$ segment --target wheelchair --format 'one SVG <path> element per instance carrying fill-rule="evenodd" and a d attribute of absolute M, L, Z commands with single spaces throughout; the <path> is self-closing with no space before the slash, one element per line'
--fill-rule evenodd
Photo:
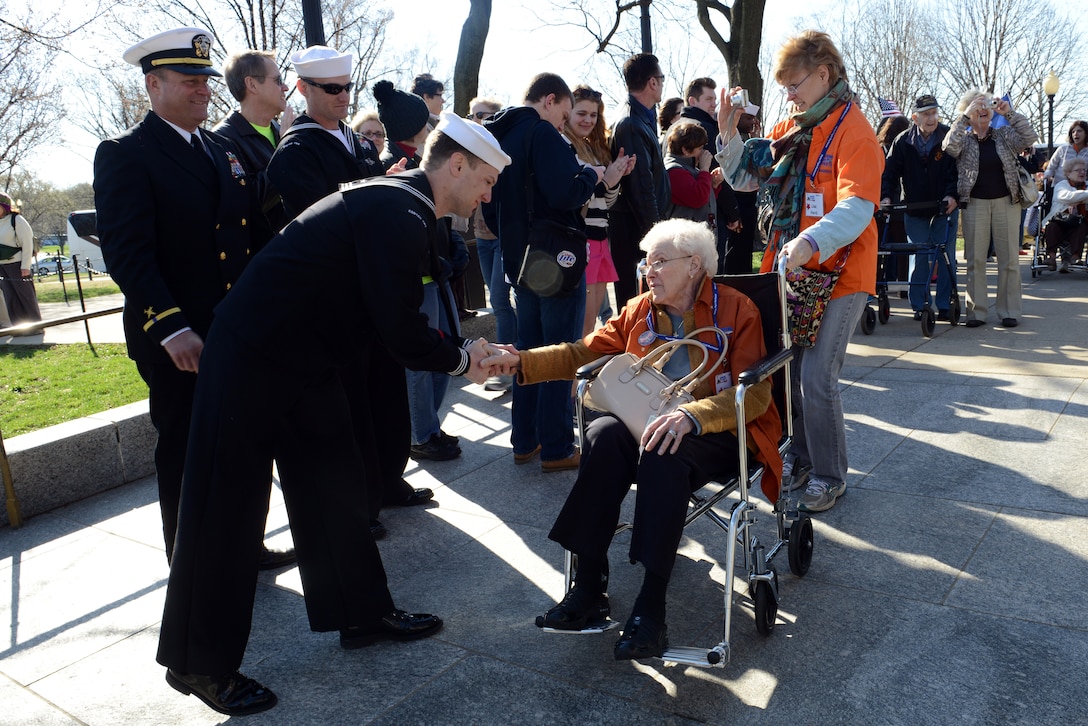
<path fill-rule="evenodd" d="M 1027 212 L 1025 223 L 1028 232 L 1033 238 L 1032 249 L 1031 274 L 1034 278 L 1049 270 L 1048 266 L 1045 236 L 1046 228 L 1053 224 L 1063 224 L 1064 220 L 1054 217 L 1044 226 L 1042 222 L 1050 212 L 1053 206 L 1054 185 L 1052 179 L 1046 179 L 1038 200 Z M 1085 259 L 1074 259 L 1070 249 L 1065 245 L 1061 245 L 1057 252 L 1058 268 L 1070 271 L 1088 271 L 1088 247 L 1086 247 Z M 1088 219 L 1082 219 L 1079 224 L 1088 224 Z"/>
<path fill-rule="evenodd" d="M 778 530 L 774 542 L 762 543 L 751 528 L 757 520 L 757 504 L 749 499 L 749 488 L 760 483 L 764 466 L 749 459 L 747 428 L 740 426 L 737 432 L 739 459 L 737 476 L 728 482 L 708 482 L 690 496 L 684 527 L 705 516 L 728 535 L 725 564 L 723 635 L 719 643 L 708 647 L 670 645 L 660 661 L 709 668 L 724 668 L 730 659 L 730 634 L 735 597 L 733 572 L 739 547 L 748 586 L 747 597 L 754 607 L 756 631 L 766 636 L 774 630 L 781 593 L 774 558 L 785 551 L 791 573 L 802 578 L 810 568 L 813 549 L 813 528 L 811 518 L 797 510 L 788 493 L 781 489 L 772 510 Z M 778 446 L 780 456 L 785 456 L 791 447 L 793 436 L 791 409 L 790 368 L 793 354 L 786 314 L 786 285 L 784 271 L 759 274 L 714 277 L 714 282 L 728 285 L 749 297 L 760 311 L 767 356 L 739 376 L 735 400 L 737 421 L 745 421 L 745 392 L 768 378 L 773 378 L 773 399 L 782 418 L 784 435 Z M 586 396 L 591 382 L 607 361 L 606 357 L 583 366 L 577 372 L 576 418 L 582 441 L 586 430 Z M 582 631 L 559 631 L 543 626 L 543 617 L 537 617 L 537 626 L 548 632 L 600 633 L 621 625 L 610 619 L 588 624 Z M 577 567 L 577 555 L 564 551 L 565 592 L 572 588 Z M 615 535 L 632 528 L 630 523 L 620 523 Z"/>

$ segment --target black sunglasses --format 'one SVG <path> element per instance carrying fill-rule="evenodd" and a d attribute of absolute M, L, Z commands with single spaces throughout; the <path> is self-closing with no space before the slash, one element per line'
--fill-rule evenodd
<path fill-rule="evenodd" d="M 474 113 L 470 113 L 467 118 L 474 118 L 477 120 L 484 120 L 489 118 L 495 115 L 495 113 L 486 111 L 482 112 L 479 111 Z"/>
<path fill-rule="evenodd" d="M 344 92 L 350 92 L 355 84 L 352 81 L 345 84 L 319 83 L 307 78 L 301 78 L 302 81 L 311 86 L 320 88 L 326 93 L 330 95 L 338 95 Z"/>
<path fill-rule="evenodd" d="M 576 99 L 583 100 L 593 99 L 598 101 L 602 99 L 602 93 L 591 89 L 582 88 L 575 91 L 573 95 Z"/>

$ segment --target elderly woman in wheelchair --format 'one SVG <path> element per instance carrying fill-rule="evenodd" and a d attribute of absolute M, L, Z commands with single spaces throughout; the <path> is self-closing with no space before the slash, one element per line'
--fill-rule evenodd
<path fill-rule="evenodd" d="M 735 392 L 739 374 L 767 355 L 758 310 L 748 297 L 711 279 L 717 264 L 714 233 L 704 224 L 674 218 L 654 225 L 640 244 L 647 257 L 641 267 L 650 291 L 631 300 L 609 323 L 577 342 L 519 351 L 509 346 L 488 361 L 518 375 L 519 385 L 574 377 L 579 367 L 605 356 L 627 352 L 640 357 L 655 348 L 697 330 L 712 365 L 725 348 L 725 357 L 694 391 L 694 400 L 650 420 L 637 438 L 623 421 L 607 413 L 592 420 L 585 428 L 580 473 L 548 537 L 578 557 L 573 587 L 537 624 L 557 630 L 579 630 L 608 618 L 611 608 L 605 589 L 608 575 L 607 551 L 619 523 L 621 504 L 634 481 L 637 485 L 630 560 L 644 565 L 644 581 L 614 652 L 616 660 L 660 657 L 669 645 L 665 620 L 666 592 L 683 530 L 690 494 L 710 481 L 727 481 L 739 472 Z M 764 468 L 762 487 L 773 503 L 777 498 L 782 465 L 777 445 L 782 433 L 781 419 L 772 399 L 770 379 L 747 389 L 744 408 L 749 446 Z M 700 351 L 681 345 L 663 366 L 663 372 L 676 381 L 699 364 Z"/>
<path fill-rule="evenodd" d="M 1069 158 L 1062 166 L 1066 177 L 1055 184 L 1051 211 L 1043 220 L 1048 270 L 1059 269 L 1056 257 L 1061 252 L 1061 263 L 1060 272 L 1068 273 L 1070 264 L 1080 259 L 1088 236 L 1088 190 L 1085 185 L 1088 172 L 1088 160 L 1078 156 Z"/>

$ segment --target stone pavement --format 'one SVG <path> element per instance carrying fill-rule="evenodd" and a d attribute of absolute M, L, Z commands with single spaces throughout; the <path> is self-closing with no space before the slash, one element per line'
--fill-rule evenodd
<path fill-rule="evenodd" d="M 335 634 L 309 632 L 297 569 L 261 574 L 250 644 L 242 670 L 272 688 L 281 700 L 275 709 L 248 719 L 256 724 L 869 723 L 903 724 L 1085 723 L 1084 669 L 1088 648 L 1083 592 L 1088 591 L 1088 484 L 1081 469 L 1088 425 L 1088 281 L 1082 274 L 1030 277 L 1025 266 L 1025 316 L 1019 328 L 938 326 L 935 338 L 925 340 L 897 298 L 891 322 L 870 336 L 855 334 L 843 380 L 851 463 L 848 494 L 833 510 L 815 516 L 815 551 L 810 574 L 800 580 L 778 561 L 782 595 L 777 626 L 768 638 L 756 634 L 750 604 L 742 598 L 733 609 L 732 660 L 723 670 L 612 661 L 614 635 L 548 635 L 533 627 L 533 619 L 562 594 L 561 551 L 545 535 L 574 477 L 569 473 L 543 475 L 537 465 L 514 466 L 508 442 L 508 399 L 469 385 L 453 390 L 445 427 L 462 438 L 464 454 L 460 460 L 411 467 L 410 482 L 437 490 L 434 507 L 382 512 L 391 533 L 380 545 L 398 606 L 443 615 L 446 629 L 430 640 L 342 652 Z M 227 719 L 169 688 L 154 657 L 166 577 L 154 480 L 145 480 L 31 519 L 22 529 L 0 531 L 0 609 L 8 634 L 0 648 L 0 722 L 18 724 L 213 724 Z M 711 646 L 720 636 L 724 538 L 714 525 L 701 521 L 687 531 L 669 595 L 669 627 L 674 644 Z M 624 534 L 611 550 L 614 616 L 624 620 L 641 580 L 639 568 L 625 566 Z M 274 489 L 269 528 L 274 546 L 291 541 L 282 499 Z"/>

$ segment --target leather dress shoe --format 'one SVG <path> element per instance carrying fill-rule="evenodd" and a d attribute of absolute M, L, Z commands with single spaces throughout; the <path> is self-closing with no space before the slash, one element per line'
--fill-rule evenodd
<path fill-rule="evenodd" d="M 370 626 L 356 626 L 340 630 L 340 644 L 343 649 L 354 649 L 364 647 L 383 640 L 408 641 L 428 637 L 438 632 L 443 626 L 443 621 L 437 616 L 429 614 L 411 613 L 401 610 L 394 610 Z"/>
<path fill-rule="evenodd" d="M 973 328 L 980 327 L 985 324 L 984 321 L 977 319 L 970 319 L 965 322 L 965 327 L 969 328 Z"/>
<path fill-rule="evenodd" d="M 232 716 L 242 716 L 264 711 L 276 706 L 278 699 L 274 693 L 256 681 L 237 672 L 221 677 L 213 677 L 194 674 L 183 674 L 168 668 L 166 675 L 166 680 L 170 686 L 185 695 L 194 695 L 215 711 Z"/>
<path fill-rule="evenodd" d="M 388 501 L 387 504 L 404 507 L 421 505 L 425 504 L 433 499 L 434 493 L 432 489 L 428 488 L 414 488 L 410 494 L 403 498 L 397 501 Z"/>
<path fill-rule="evenodd" d="M 667 626 L 652 619 L 639 615 L 633 615 L 625 626 L 623 634 L 614 647 L 614 659 L 619 660 L 637 660 L 662 656 L 668 647 Z"/>
<path fill-rule="evenodd" d="M 607 596 L 603 593 L 591 593 L 575 585 L 559 603 L 547 611 L 545 615 L 537 618 L 536 623 L 538 627 L 546 627 L 558 630 L 579 631 L 585 629 L 587 625 L 605 620 L 610 614 L 610 606 Z"/>
<path fill-rule="evenodd" d="M 572 470 L 577 470 L 580 465 L 580 451 L 576 448 L 572 454 L 566 458 L 555 460 L 541 460 L 541 467 L 542 472 L 547 473 Z"/>
<path fill-rule="evenodd" d="M 370 531 L 374 540 L 376 541 L 384 538 L 388 532 L 385 526 L 377 519 L 371 519 L 369 525 Z"/>
<path fill-rule="evenodd" d="M 1010 328 L 1018 327 L 1018 323 L 1017 319 L 1009 317 L 1011 318 L 1003 318 L 1002 323 L 1003 327 Z"/>
<path fill-rule="evenodd" d="M 295 549 L 291 548 L 284 550 L 271 550 L 264 545 L 259 555 L 258 569 L 263 571 L 277 569 L 295 564 L 297 560 Z"/>
<path fill-rule="evenodd" d="M 528 463 L 534 459 L 540 452 L 542 447 L 538 444 L 532 451 L 522 454 L 514 453 L 514 461 L 516 465 L 523 465 Z"/>

